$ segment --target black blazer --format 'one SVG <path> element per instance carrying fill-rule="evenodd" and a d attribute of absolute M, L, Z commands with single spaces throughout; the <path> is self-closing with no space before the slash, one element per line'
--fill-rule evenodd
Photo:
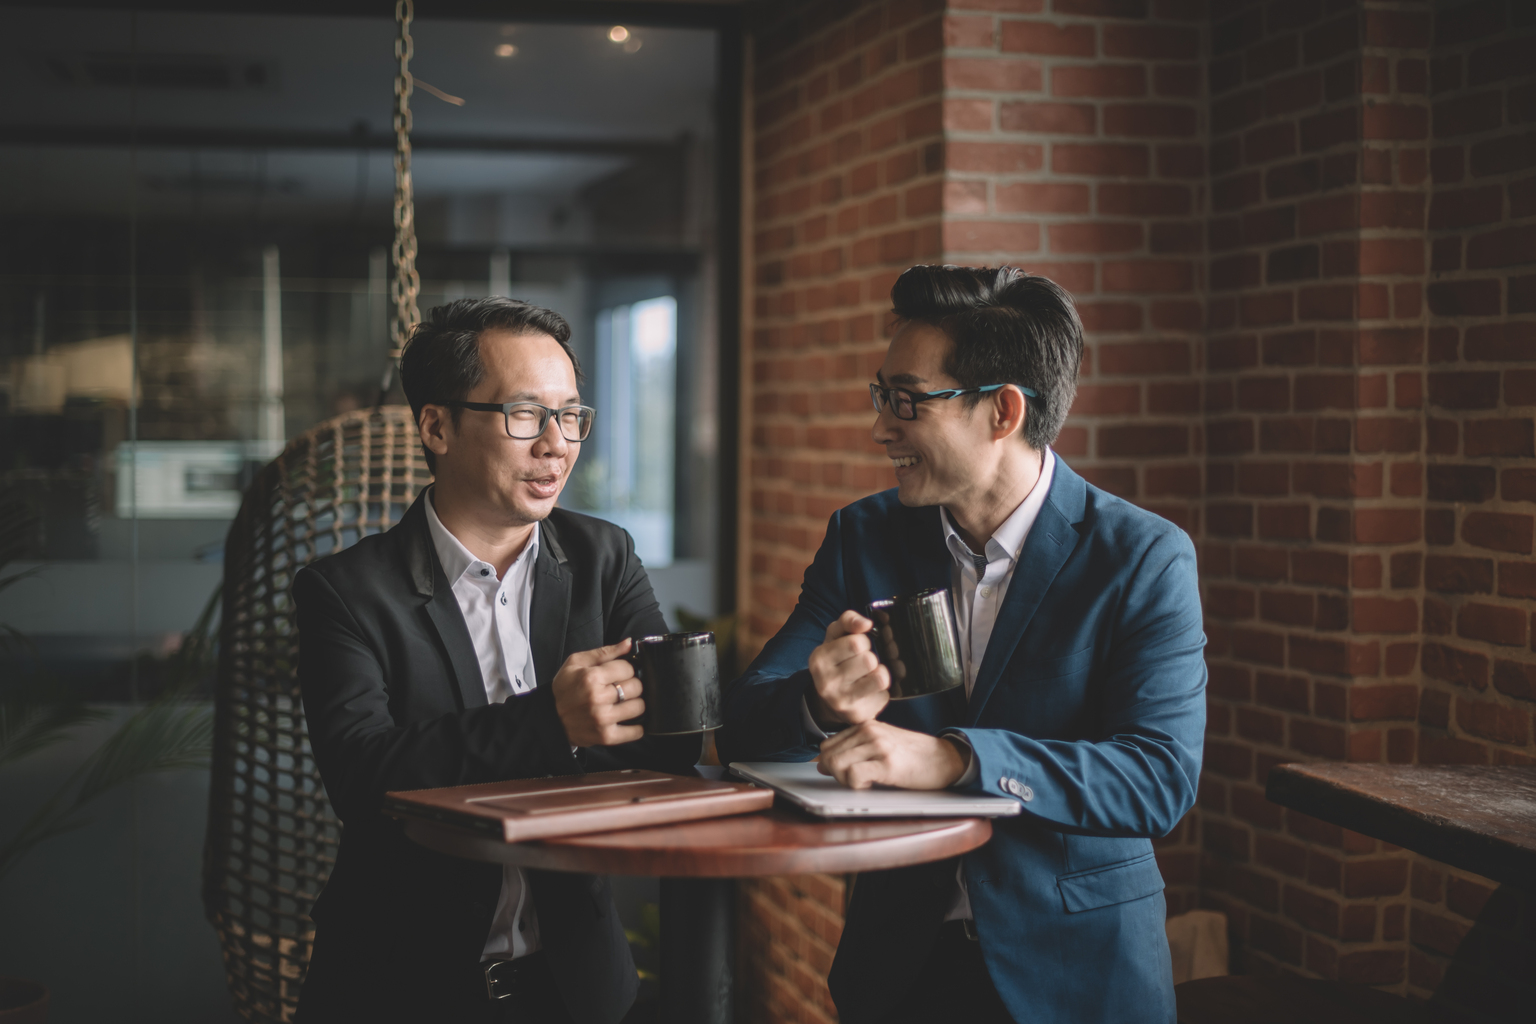
<path fill-rule="evenodd" d="M 605 521 L 558 509 L 540 524 L 540 547 L 533 573 L 530 637 L 538 687 L 499 704 L 488 704 L 472 641 L 431 540 L 422 493 L 395 528 L 316 561 L 296 575 L 292 588 L 299 630 L 299 673 L 311 745 L 330 800 L 344 826 L 336 864 L 312 911 L 317 936 L 298 1014 L 302 1022 L 374 1019 L 455 1020 L 484 1015 L 485 1001 L 473 991 L 478 965 L 499 895 L 502 868 L 434 853 L 406 839 L 401 825 L 378 810 L 384 792 L 630 767 L 688 772 L 700 753 L 698 737 L 655 737 L 618 747 L 571 750 L 549 688 L 567 656 L 634 636 L 664 633 L 666 625 L 628 533 Z M 545 954 L 570 1013 L 578 1024 L 614 1024 L 636 997 L 637 976 L 606 876 L 527 871 Z"/>

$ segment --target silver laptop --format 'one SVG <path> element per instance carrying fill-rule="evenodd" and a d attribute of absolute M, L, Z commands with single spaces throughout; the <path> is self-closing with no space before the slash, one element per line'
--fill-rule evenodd
<path fill-rule="evenodd" d="M 1017 815 L 1022 808 L 1018 802 L 1010 798 L 972 795 L 947 790 L 925 791 L 888 788 L 883 787 L 860 790 L 846 788 L 831 777 L 818 773 L 816 762 L 733 762 L 728 771 L 746 780 L 770 788 L 813 815 L 830 818 L 863 817 L 985 817 Z"/>

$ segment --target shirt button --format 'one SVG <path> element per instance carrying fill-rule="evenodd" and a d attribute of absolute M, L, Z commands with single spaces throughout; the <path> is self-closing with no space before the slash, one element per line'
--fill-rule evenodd
<path fill-rule="evenodd" d="M 504 607 L 508 603 L 507 598 L 504 593 L 500 598 L 500 602 Z"/>
<path fill-rule="evenodd" d="M 981 597 L 990 597 L 992 593 L 992 588 L 989 586 L 983 586 L 980 590 Z"/>
<path fill-rule="evenodd" d="M 490 570 L 487 568 L 481 568 L 479 575 L 483 577 L 490 575 Z"/>

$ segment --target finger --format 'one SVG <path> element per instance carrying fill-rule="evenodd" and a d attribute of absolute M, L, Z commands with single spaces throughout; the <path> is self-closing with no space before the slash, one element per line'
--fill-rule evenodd
<path fill-rule="evenodd" d="M 586 688 L 593 693 L 606 689 L 612 694 L 614 684 L 622 684 L 626 694 L 638 693 L 640 684 L 633 667 L 627 660 L 620 659 L 585 668 L 583 672 Z"/>
<path fill-rule="evenodd" d="M 612 746 L 636 741 L 644 738 L 644 730 L 641 726 L 611 725 L 606 727 L 601 731 L 602 745 Z"/>
<path fill-rule="evenodd" d="M 885 776 L 885 767 L 882 761 L 874 759 L 868 759 L 852 764 L 847 771 L 845 785 L 852 789 L 859 790 L 871 788 L 875 784 L 883 780 Z"/>
<path fill-rule="evenodd" d="M 581 667 L 602 665 L 613 662 L 614 659 L 623 657 L 630 649 L 633 641 L 629 638 L 625 638 L 617 643 L 573 654 L 567 660 L 567 664 Z"/>
<path fill-rule="evenodd" d="M 612 703 L 593 708 L 593 717 L 601 725 L 609 725 L 620 722 L 625 722 L 637 718 L 643 714 L 645 709 L 645 701 L 638 699 L 627 699 L 621 703 Z"/>
<path fill-rule="evenodd" d="M 852 609 L 846 611 L 829 625 L 825 637 L 825 641 L 829 642 L 839 637 L 850 634 L 866 633 L 872 628 L 873 624 L 870 620 Z"/>

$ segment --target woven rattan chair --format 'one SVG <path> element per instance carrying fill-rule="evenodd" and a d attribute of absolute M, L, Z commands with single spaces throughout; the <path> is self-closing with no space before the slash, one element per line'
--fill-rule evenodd
<path fill-rule="evenodd" d="M 215 698 L 215 731 L 203 881 L 204 908 L 220 939 L 230 989 L 238 1014 L 249 1022 L 285 1022 L 292 1019 L 312 947 L 313 926 L 308 913 L 334 862 L 340 827 L 328 804 L 308 740 L 296 671 L 297 635 L 289 589 L 294 573 L 308 562 L 393 526 L 430 479 L 408 407 L 388 406 L 342 415 L 293 440 L 255 479 L 227 536 L 219 664 Z"/>

